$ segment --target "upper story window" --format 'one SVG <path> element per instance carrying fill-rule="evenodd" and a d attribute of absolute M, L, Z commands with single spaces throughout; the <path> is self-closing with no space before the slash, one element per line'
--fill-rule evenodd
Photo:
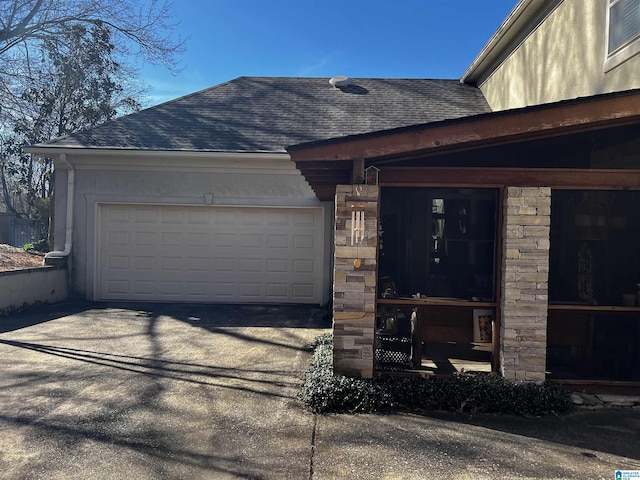
<path fill-rule="evenodd" d="M 608 53 L 607 66 L 612 68 L 640 52 L 640 0 L 609 0 L 609 20 Z"/>
<path fill-rule="evenodd" d="M 610 0 L 609 35 L 609 46 L 608 53 L 610 54 L 634 40 L 640 38 L 640 0 Z"/>

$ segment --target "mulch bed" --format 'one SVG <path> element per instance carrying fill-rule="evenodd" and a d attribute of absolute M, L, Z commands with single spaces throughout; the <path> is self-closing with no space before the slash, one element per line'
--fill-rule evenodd
<path fill-rule="evenodd" d="M 0 244 L 0 271 L 20 270 L 21 269 L 42 266 L 44 262 L 44 254 L 40 252 L 26 251 L 24 249 L 4 244 Z"/>

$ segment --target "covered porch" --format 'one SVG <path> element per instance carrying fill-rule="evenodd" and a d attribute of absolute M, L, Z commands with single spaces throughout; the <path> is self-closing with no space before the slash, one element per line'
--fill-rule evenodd
<path fill-rule="evenodd" d="M 614 385 L 640 388 L 640 305 L 637 295 L 640 282 L 640 251 L 637 247 L 640 225 L 640 92 L 634 91 L 574 100 L 290 147 L 291 157 L 321 200 L 335 200 L 334 311 L 334 367 L 337 373 L 368 376 L 380 373 L 435 375 L 474 371 L 495 371 L 512 380 L 537 381 L 554 378 L 583 389 Z"/>

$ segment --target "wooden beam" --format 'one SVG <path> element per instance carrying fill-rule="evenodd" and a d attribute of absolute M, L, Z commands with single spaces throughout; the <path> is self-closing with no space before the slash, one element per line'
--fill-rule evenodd
<path fill-rule="evenodd" d="M 404 186 L 419 185 L 444 186 L 449 185 L 477 187 L 497 187 L 508 186 L 537 187 L 544 186 L 571 189 L 640 189 L 640 170 L 610 170 L 557 169 L 513 168 L 458 168 L 436 167 L 383 167 L 380 172 L 380 186 Z"/>
<path fill-rule="evenodd" d="M 364 158 L 357 158 L 353 160 L 352 165 L 351 184 L 356 185 L 364 183 L 365 177 L 365 163 Z"/>
<path fill-rule="evenodd" d="M 640 90 L 605 95 L 487 114 L 411 127 L 372 133 L 341 139 L 289 147 L 291 158 L 297 162 L 325 160 L 330 161 L 354 160 L 361 158 L 368 159 L 466 150 L 483 146 L 557 137 L 619 126 L 640 123 Z"/>
<path fill-rule="evenodd" d="M 332 201 L 335 199 L 335 195 L 336 189 L 335 185 L 331 186 L 319 186 L 317 185 L 312 187 L 318 199 L 322 201 Z"/>
<path fill-rule="evenodd" d="M 351 168 L 347 169 L 329 169 L 309 168 L 305 168 L 304 166 L 298 169 L 304 174 L 317 175 L 322 175 L 326 176 L 330 175 L 351 177 Z"/>
<path fill-rule="evenodd" d="M 343 170 L 351 172 L 352 167 L 352 163 L 350 160 L 344 161 L 327 162 L 322 160 L 317 161 L 307 161 L 296 163 L 296 168 L 301 169 L 301 168 L 318 169 Z"/>
<path fill-rule="evenodd" d="M 341 184 L 345 185 L 350 183 L 351 178 L 349 174 L 340 175 L 333 173 L 320 174 L 303 172 L 303 175 L 308 183 L 326 183 Z"/>

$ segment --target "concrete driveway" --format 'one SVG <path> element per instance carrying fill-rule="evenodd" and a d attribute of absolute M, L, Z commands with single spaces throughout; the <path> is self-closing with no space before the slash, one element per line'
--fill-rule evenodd
<path fill-rule="evenodd" d="M 496 416 L 470 416 L 446 414 L 340 415 L 315 416 L 305 411 L 296 399 L 300 378 L 311 357 L 305 345 L 327 328 L 317 307 L 299 307 L 66 303 L 0 319 L 0 477 L 7 479 L 307 479 L 391 479 L 614 478 L 615 469 L 640 470 L 640 411 L 602 411 L 536 419 Z"/>

